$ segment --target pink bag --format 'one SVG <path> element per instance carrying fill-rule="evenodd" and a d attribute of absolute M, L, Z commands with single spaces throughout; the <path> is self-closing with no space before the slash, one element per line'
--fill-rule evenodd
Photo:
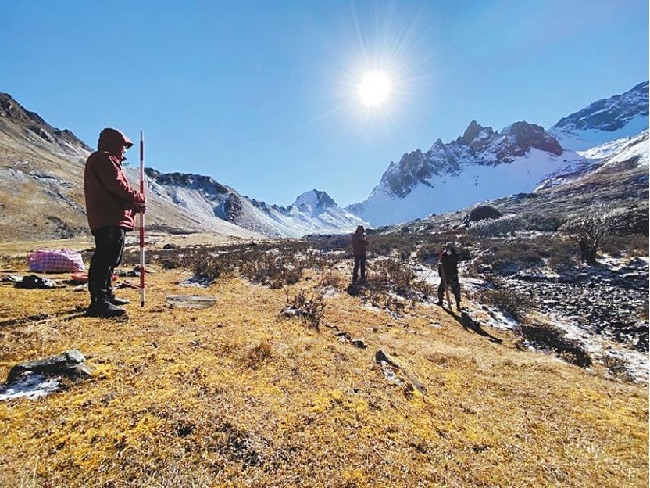
<path fill-rule="evenodd" d="M 41 272 L 73 272 L 86 270 L 81 255 L 74 251 L 63 249 L 58 250 L 37 250 L 29 255 L 29 267 L 30 271 Z"/>

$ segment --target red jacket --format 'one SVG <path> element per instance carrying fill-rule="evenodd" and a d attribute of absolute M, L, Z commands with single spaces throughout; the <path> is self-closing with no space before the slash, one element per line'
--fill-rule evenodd
<path fill-rule="evenodd" d="M 368 242 L 367 238 L 364 231 L 358 229 L 352 236 L 351 241 L 353 253 L 353 257 L 365 257 L 367 252 Z"/>
<path fill-rule="evenodd" d="M 132 146 L 131 141 L 120 132 L 114 129 L 104 129 L 99 136 L 98 150 L 90 155 L 86 163 L 84 173 L 84 189 L 88 222 L 91 230 L 109 226 L 118 226 L 132 231 L 135 224 L 135 206 L 144 203 L 144 195 L 129 185 L 122 168 L 122 148 Z"/>

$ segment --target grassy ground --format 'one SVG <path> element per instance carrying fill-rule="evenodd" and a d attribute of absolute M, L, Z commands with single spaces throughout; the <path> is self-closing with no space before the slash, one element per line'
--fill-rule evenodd
<path fill-rule="evenodd" d="M 504 486 L 648 487 L 648 386 L 609 381 L 596 369 L 588 371 L 544 355 L 517 350 L 516 338 L 503 331 L 463 327 L 457 317 L 437 307 L 419 304 L 399 316 L 345 293 L 348 269 L 308 273 L 300 282 L 282 289 L 268 289 L 229 275 L 206 289 L 185 287 L 178 283 L 191 275 L 187 271 L 158 269 L 150 278 L 146 307 L 140 308 L 137 290 L 123 289 L 120 294 L 131 299 L 128 321 L 106 320 L 79 316 L 89 297 L 69 287 L 51 290 L 23 290 L 0 284 L 0 377 L 4 378 L 13 364 L 75 349 L 81 350 L 95 369 L 93 378 L 40 400 L 17 400 L 0 403 L 0 486 L 51 487 L 99 486 L 366 487 Z M 302 290 L 309 296 L 322 296 L 324 276 L 329 286 L 320 328 L 279 313 Z M 197 294 L 218 297 L 214 308 L 195 310 L 168 307 L 164 297 L 175 294 Z M 392 369 L 398 381 L 390 382 L 374 356 L 382 349 L 401 367 Z M 362 339 L 367 348 L 356 347 L 344 337 Z"/>

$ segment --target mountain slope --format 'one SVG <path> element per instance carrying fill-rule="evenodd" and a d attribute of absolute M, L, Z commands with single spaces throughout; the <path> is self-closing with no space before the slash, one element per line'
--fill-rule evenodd
<path fill-rule="evenodd" d="M 580 110 L 562 119 L 549 129 L 549 133 L 559 141 L 563 148 L 578 151 L 587 149 L 618 139 L 635 135 L 648 127 L 648 81 L 636 85 L 630 90 L 620 95 L 616 95 L 608 99 L 599 100 Z"/>
<path fill-rule="evenodd" d="M 70 237 L 85 230 L 84 202 L 81 181 L 84 161 L 90 152 L 90 148 L 68 131 L 63 131 L 50 126 L 36 114 L 25 109 L 9 95 L 0 92 L 0 241 L 30 239 L 35 236 L 44 237 Z"/>
<path fill-rule="evenodd" d="M 206 176 L 176 173 L 164 174 L 152 169 L 147 169 L 148 182 L 151 192 L 172 203 L 179 208 L 199 219 L 207 226 L 215 222 L 228 222 L 249 230 L 273 237 L 300 237 L 306 234 L 316 234 L 350 232 L 358 225 L 366 224 L 362 220 L 340 208 L 326 193 L 315 190 L 301 194 L 293 205 L 286 207 L 272 205 L 243 196 L 232 188 L 225 186 Z"/>
<path fill-rule="evenodd" d="M 83 171 L 86 158 L 92 149 L 70 131 L 55 129 L 35 113 L 27 110 L 7 94 L 0 94 L 0 241 L 8 241 L 62 238 L 88 234 L 83 191 Z M 202 222 L 165 200 L 151 194 L 148 203 L 148 227 L 155 229 L 189 231 L 209 231 L 229 236 L 249 238 L 258 235 L 226 222 L 220 225 L 204 226 Z M 132 184 L 137 184 L 139 174 L 135 168 L 126 167 L 127 177 Z M 134 150 L 128 155 L 135 160 Z"/>

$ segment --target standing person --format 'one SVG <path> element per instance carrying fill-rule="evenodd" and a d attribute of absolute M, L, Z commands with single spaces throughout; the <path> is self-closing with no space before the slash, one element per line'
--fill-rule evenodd
<path fill-rule="evenodd" d="M 438 272 L 441 278 L 441 282 L 437 290 L 438 300 L 437 304 L 442 307 L 444 294 L 446 289 L 451 289 L 454 294 L 457 310 L 461 310 L 460 301 L 461 303 L 460 287 L 458 271 L 458 265 L 459 257 L 452 242 L 447 242 L 440 256 L 440 261 L 438 265 Z"/>
<path fill-rule="evenodd" d="M 368 242 L 365 229 L 362 225 L 359 225 L 352 236 L 351 241 L 354 259 L 354 265 L 352 281 L 353 285 L 357 282 L 359 274 L 359 268 L 361 272 L 361 284 L 365 283 L 366 279 L 366 263 Z"/>
<path fill-rule="evenodd" d="M 88 277 L 88 287 L 91 297 L 91 303 L 87 310 L 87 316 L 110 318 L 123 315 L 127 312 L 118 306 L 129 302 L 115 296 L 112 287 L 112 277 L 114 269 L 121 261 L 125 240 L 126 231 L 135 229 L 135 213 L 145 212 L 145 198 L 143 194 L 129 185 L 122 167 L 126 151 L 134 144 L 121 132 L 112 128 L 106 128 L 99 134 L 98 149 L 88 157 L 84 172 L 84 189 L 88 223 L 95 240 L 95 251 L 91 259 Z"/>

